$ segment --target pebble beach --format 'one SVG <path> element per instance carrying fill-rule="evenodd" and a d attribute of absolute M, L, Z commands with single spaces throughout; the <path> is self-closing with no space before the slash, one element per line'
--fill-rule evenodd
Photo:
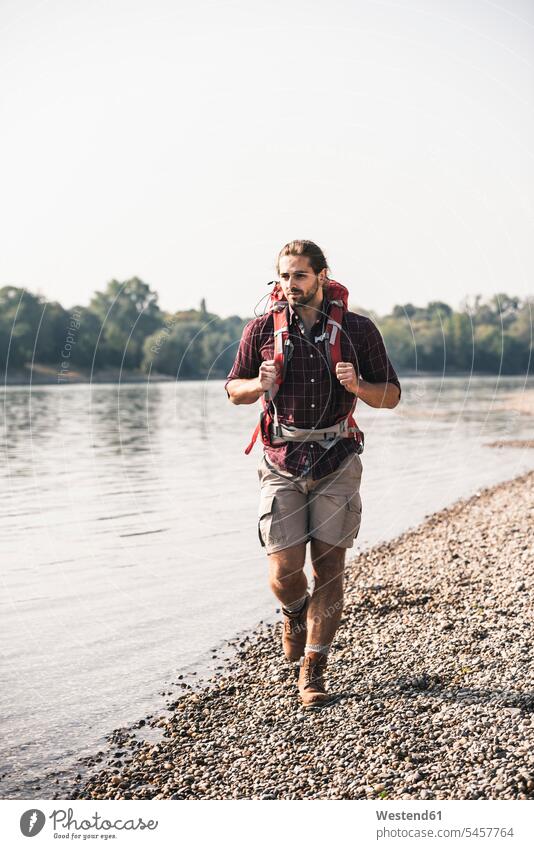
<path fill-rule="evenodd" d="M 534 649 L 532 640 L 534 588 L 534 471 L 511 481 L 488 488 L 427 518 L 420 526 L 349 559 L 346 572 L 346 600 L 342 622 L 329 658 L 327 685 L 338 701 L 319 711 L 303 711 L 297 695 L 295 666 L 284 660 L 281 650 L 281 623 L 263 624 L 246 637 L 236 639 L 220 671 L 200 687 L 183 682 L 183 694 L 168 703 L 164 714 L 139 721 L 138 727 L 118 729 L 109 737 L 109 750 L 86 760 L 78 781 L 58 790 L 57 799 L 534 799 Z M 157 742 L 139 739 L 139 728 L 150 727 L 161 734 Z"/>

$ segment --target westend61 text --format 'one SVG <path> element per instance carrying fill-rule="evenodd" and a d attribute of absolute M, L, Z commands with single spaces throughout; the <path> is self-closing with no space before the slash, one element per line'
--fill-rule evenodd
<path fill-rule="evenodd" d="M 384 810 L 376 810 L 377 820 L 401 820 L 426 821 L 441 820 L 441 810 L 427 810 L 420 812 L 404 811 L 392 812 Z"/>

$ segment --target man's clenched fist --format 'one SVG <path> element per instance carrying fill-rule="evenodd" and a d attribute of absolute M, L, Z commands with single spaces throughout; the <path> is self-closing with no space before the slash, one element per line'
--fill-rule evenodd
<path fill-rule="evenodd" d="M 358 381 L 353 364 L 341 362 L 336 365 L 336 375 L 341 384 L 344 386 L 347 391 L 357 394 L 358 388 Z"/>
<path fill-rule="evenodd" d="M 274 360 L 267 360 L 262 362 L 259 372 L 258 378 L 263 392 L 268 391 L 275 385 L 277 374 L 277 369 L 274 363 Z"/>

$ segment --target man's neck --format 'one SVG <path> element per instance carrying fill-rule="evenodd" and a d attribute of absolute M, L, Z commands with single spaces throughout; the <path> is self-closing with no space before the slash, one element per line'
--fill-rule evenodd
<path fill-rule="evenodd" d="M 321 317 L 325 304 L 324 292 L 321 291 L 320 299 L 312 305 L 299 306 L 295 307 L 289 306 L 290 313 L 294 312 L 298 315 L 307 331 L 309 331 L 320 317 Z"/>

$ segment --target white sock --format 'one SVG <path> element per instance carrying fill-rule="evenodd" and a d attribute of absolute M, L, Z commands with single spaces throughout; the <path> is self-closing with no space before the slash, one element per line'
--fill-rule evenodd
<path fill-rule="evenodd" d="M 305 596 L 292 603 L 287 605 L 283 605 L 283 610 L 289 613 L 299 612 L 303 608 L 307 598 L 307 593 Z"/>
<path fill-rule="evenodd" d="M 322 645 L 320 644 L 306 644 L 305 649 L 305 655 L 312 653 L 318 653 L 327 655 L 331 644 Z"/>

